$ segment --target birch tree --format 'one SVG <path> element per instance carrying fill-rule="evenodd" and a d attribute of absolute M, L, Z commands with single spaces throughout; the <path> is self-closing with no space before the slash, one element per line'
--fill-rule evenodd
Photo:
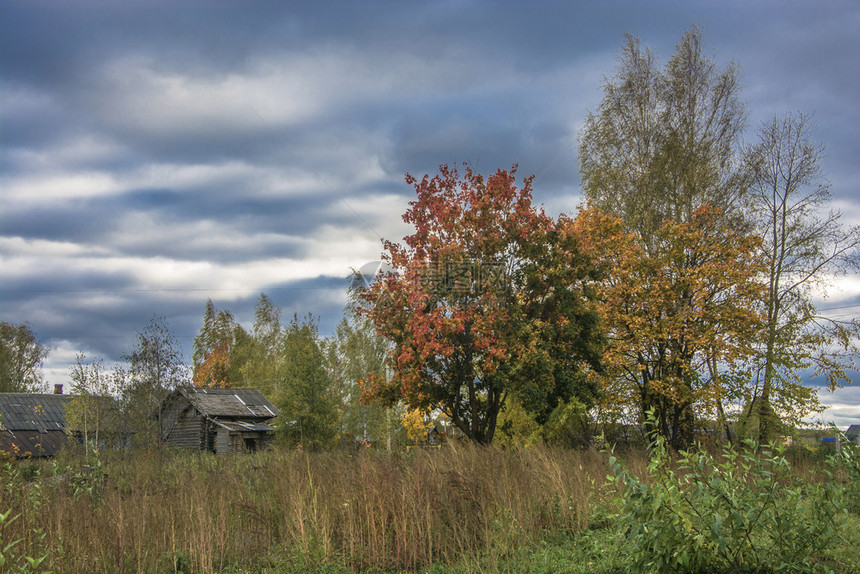
<path fill-rule="evenodd" d="M 759 128 L 760 142 L 748 150 L 747 157 L 753 177 L 752 209 L 763 243 L 760 256 L 766 267 L 766 295 L 764 302 L 767 328 L 756 366 L 756 375 L 747 398 L 748 431 L 753 437 L 767 440 L 778 430 L 780 418 L 795 422 L 808 413 L 821 409 L 813 390 L 802 384 L 801 375 L 810 368 L 826 378 L 829 389 L 850 381 L 849 371 L 856 370 L 860 324 L 856 316 L 841 320 L 825 317 L 813 301 L 826 293 L 836 277 L 860 270 L 860 227 L 844 226 L 841 212 L 833 209 L 830 187 L 820 168 L 825 147 L 813 141 L 814 126 L 809 116 L 798 112 L 770 120 Z"/>
<path fill-rule="evenodd" d="M 629 35 L 618 58 L 616 74 L 603 85 L 604 97 L 597 111 L 589 114 L 580 135 L 579 156 L 583 193 L 590 205 L 620 218 L 628 230 L 636 233 L 650 253 L 660 249 L 655 234 L 667 220 L 683 225 L 697 209 L 711 203 L 720 209 L 723 217 L 738 218 L 746 182 L 739 162 L 740 142 L 746 119 L 735 64 L 721 68 L 703 53 L 701 29 L 693 28 L 684 34 L 665 68 L 661 69 L 653 52 L 641 47 L 639 38 Z"/>
<path fill-rule="evenodd" d="M 70 369 L 71 391 L 75 398 L 66 406 L 66 418 L 70 429 L 81 432 L 86 453 L 89 454 L 91 448 L 98 450 L 102 444 L 117 439 L 122 429 L 117 404 L 112 396 L 116 375 L 105 370 L 104 363 L 101 358 L 86 361 L 86 355 L 81 352 L 76 355 L 75 362 Z"/>
<path fill-rule="evenodd" d="M 137 333 L 137 344 L 123 357 L 129 364 L 129 369 L 124 378 L 125 384 L 121 394 L 129 420 L 140 441 L 151 443 L 156 440 L 161 426 L 160 405 L 169 392 L 177 387 L 190 384 L 189 370 L 184 363 L 182 349 L 168 326 L 166 318 L 154 315 L 146 327 Z"/>

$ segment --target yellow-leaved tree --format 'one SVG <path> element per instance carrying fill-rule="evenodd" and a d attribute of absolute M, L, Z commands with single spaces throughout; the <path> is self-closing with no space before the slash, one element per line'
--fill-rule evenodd
<path fill-rule="evenodd" d="M 573 224 L 602 270 L 598 290 L 608 341 L 604 357 L 603 396 L 607 403 L 643 414 L 653 409 L 656 428 L 676 448 L 688 448 L 693 441 L 697 418 L 716 418 L 725 422 L 723 404 L 727 396 L 734 396 L 733 377 L 724 375 L 744 366 L 762 329 L 762 318 L 756 309 L 764 288 L 758 280 L 762 267 L 755 257 L 759 241 L 755 236 L 742 234 L 720 217 L 717 209 L 707 205 L 695 211 L 686 223 L 664 222 L 651 237 L 660 248 L 650 252 L 635 233 L 626 232 L 620 220 L 592 208 L 583 210 Z"/>

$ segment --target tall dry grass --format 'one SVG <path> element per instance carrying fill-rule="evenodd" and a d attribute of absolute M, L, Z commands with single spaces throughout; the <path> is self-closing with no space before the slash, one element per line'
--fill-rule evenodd
<path fill-rule="evenodd" d="M 208 454 L 139 452 L 104 458 L 101 466 L 87 471 L 45 466 L 38 476 L 22 476 L 21 469 L 6 466 L 0 509 L 10 509 L 22 518 L 4 528 L 1 540 L 24 539 L 15 549 L 33 556 L 48 552 L 47 565 L 56 572 L 219 572 L 228 566 L 249 571 L 275 568 L 286 560 L 304 560 L 308 565 L 337 562 L 353 569 L 416 569 L 433 563 L 458 561 L 464 556 L 500 556 L 558 530 L 575 531 L 586 527 L 607 474 L 606 454 L 538 447 L 503 449 L 450 444 L 444 448 L 393 454 L 371 451 L 354 454 L 339 452 L 312 454 L 284 451 L 218 458 Z"/>

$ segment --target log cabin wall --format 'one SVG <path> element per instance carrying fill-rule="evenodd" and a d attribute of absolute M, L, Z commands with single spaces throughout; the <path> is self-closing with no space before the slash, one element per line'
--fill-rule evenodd
<path fill-rule="evenodd" d="M 163 438 L 166 445 L 199 450 L 207 449 L 206 434 L 206 421 L 204 416 L 186 401 L 177 400 L 173 402 L 171 406 L 163 415 L 163 424 L 167 432 Z"/>

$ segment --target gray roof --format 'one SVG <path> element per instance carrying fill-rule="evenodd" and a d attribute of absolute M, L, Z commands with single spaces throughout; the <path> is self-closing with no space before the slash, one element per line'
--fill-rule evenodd
<path fill-rule="evenodd" d="M 853 436 L 860 435 L 860 425 L 850 425 L 846 431 L 845 434 L 847 436 Z"/>
<path fill-rule="evenodd" d="M 13 431 L 34 431 L 45 432 L 51 430 L 65 430 L 66 424 L 65 407 L 74 397 L 68 395 L 52 394 L 0 393 L 0 428 Z"/>
<path fill-rule="evenodd" d="M 270 419 L 276 416 L 280 411 L 258 390 L 253 388 L 234 388 L 230 389 L 214 388 L 183 388 L 178 391 L 184 396 L 204 415 L 214 418 Z"/>

